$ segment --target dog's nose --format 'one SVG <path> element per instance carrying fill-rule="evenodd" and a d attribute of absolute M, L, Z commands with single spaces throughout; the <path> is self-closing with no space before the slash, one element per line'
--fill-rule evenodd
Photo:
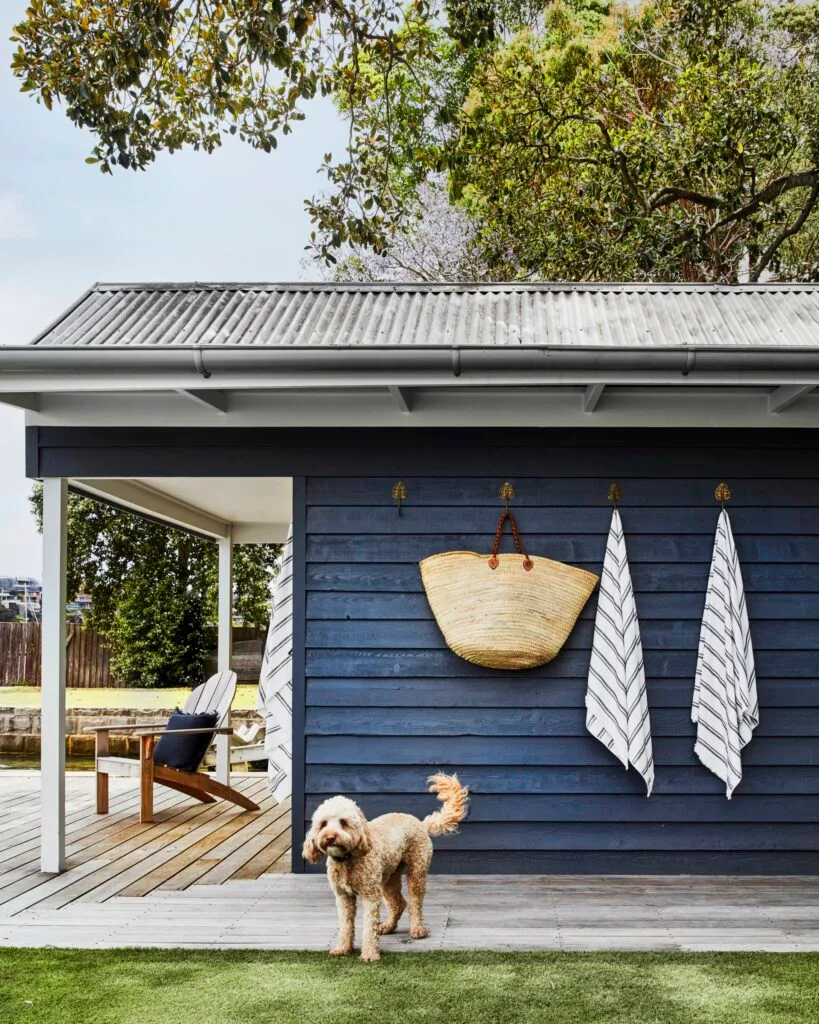
<path fill-rule="evenodd" d="M 338 840 L 338 836 L 334 833 L 326 832 L 324 835 L 325 842 L 329 845 L 335 845 Z"/>

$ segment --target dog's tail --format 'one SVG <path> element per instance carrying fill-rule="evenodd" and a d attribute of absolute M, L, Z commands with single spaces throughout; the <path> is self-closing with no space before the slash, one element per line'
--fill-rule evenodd
<path fill-rule="evenodd" d="M 460 783 L 456 775 L 448 775 L 439 773 L 428 777 L 429 791 L 436 794 L 443 805 L 441 809 L 427 816 L 422 822 L 430 836 L 457 833 L 458 825 L 467 817 L 469 790 Z"/>

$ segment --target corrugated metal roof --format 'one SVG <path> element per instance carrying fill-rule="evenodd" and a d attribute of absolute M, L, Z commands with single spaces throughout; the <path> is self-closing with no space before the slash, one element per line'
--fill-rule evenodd
<path fill-rule="evenodd" d="M 459 285 L 195 284 L 97 284 L 33 342 L 40 346 L 273 346 L 298 347 L 431 346 L 514 346 L 541 345 L 586 347 L 771 346 L 819 347 L 819 287 L 812 285 L 731 286 L 608 284 Z"/>

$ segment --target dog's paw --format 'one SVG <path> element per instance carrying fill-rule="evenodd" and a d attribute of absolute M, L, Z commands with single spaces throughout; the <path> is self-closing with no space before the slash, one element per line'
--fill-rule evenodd
<path fill-rule="evenodd" d="M 359 959 L 363 962 L 375 962 L 380 960 L 381 956 L 380 952 L 376 951 L 362 951 Z"/>
<path fill-rule="evenodd" d="M 391 924 L 388 922 L 383 922 L 378 925 L 378 934 L 381 935 L 391 934 L 395 932 L 397 928 L 397 922 Z"/>
<path fill-rule="evenodd" d="M 348 947 L 340 946 L 336 946 L 329 951 L 331 956 L 347 956 L 352 954 L 354 950 L 352 946 Z"/>
<path fill-rule="evenodd" d="M 409 935 L 411 939 L 423 939 L 429 936 L 429 929 L 423 926 L 418 926 L 410 928 Z"/>

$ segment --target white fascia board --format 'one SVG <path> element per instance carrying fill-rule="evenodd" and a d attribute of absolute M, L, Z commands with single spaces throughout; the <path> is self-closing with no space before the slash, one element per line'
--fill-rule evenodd
<path fill-rule="evenodd" d="M 203 511 L 162 493 L 134 480 L 104 479 L 71 480 L 71 486 L 91 496 L 111 501 L 138 513 L 143 513 L 173 525 L 192 530 L 219 539 L 229 538 L 231 534 L 231 525 Z"/>
<path fill-rule="evenodd" d="M 182 392 L 195 392 L 199 403 L 206 401 L 206 391 L 216 393 L 205 403 L 216 408 L 223 396 L 233 412 L 232 397 L 237 392 L 293 390 L 297 391 L 340 390 L 356 393 L 368 389 L 467 389 L 489 387 L 516 387 L 587 386 L 591 385 L 679 387 L 714 386 L 819 386 L 819 371 L 764 370 L 732 371 L 697 371 L 685 376 L 676 370 L 564 370 L 529 372 L 511 371 L 476 372 L 456 377 L 438 372 L 383 373 L 357 376 L 317 372 L 309 374 L 219 374 L 218 382 L 213 384 L 187 376 L 123 375 L 19 375 L 0 377 L 3 401 L 12 401 L 16 395 L 33 396 L 53 394 L 104 394 Z"/>
<path fill-rule="evenodd" d="M 805 396 L 782 417 L 768 414 L 768 388 L 715 387 L 702 389 L 657 387 L 608 388 L 593 416 L 583 412 L 581 388 L 438 389 L 414 392 L 412 415 L 401 414 L 387 391 L 280 393 L 274 399 L 262 392 L 241 392 L 231 396 L 230 427 L 483 427 L 506 426 L 535 427 L 660 427 L 664 426 L 777 427 L 819 428 L 819 390 Z M 173 393 L 141 395 L 56 395 L 45 398 L 40 413 L 26 413 L 27 425 L 67 427 L 135 427 L 144 426 L 213 427 L 214 413 Z"/>

